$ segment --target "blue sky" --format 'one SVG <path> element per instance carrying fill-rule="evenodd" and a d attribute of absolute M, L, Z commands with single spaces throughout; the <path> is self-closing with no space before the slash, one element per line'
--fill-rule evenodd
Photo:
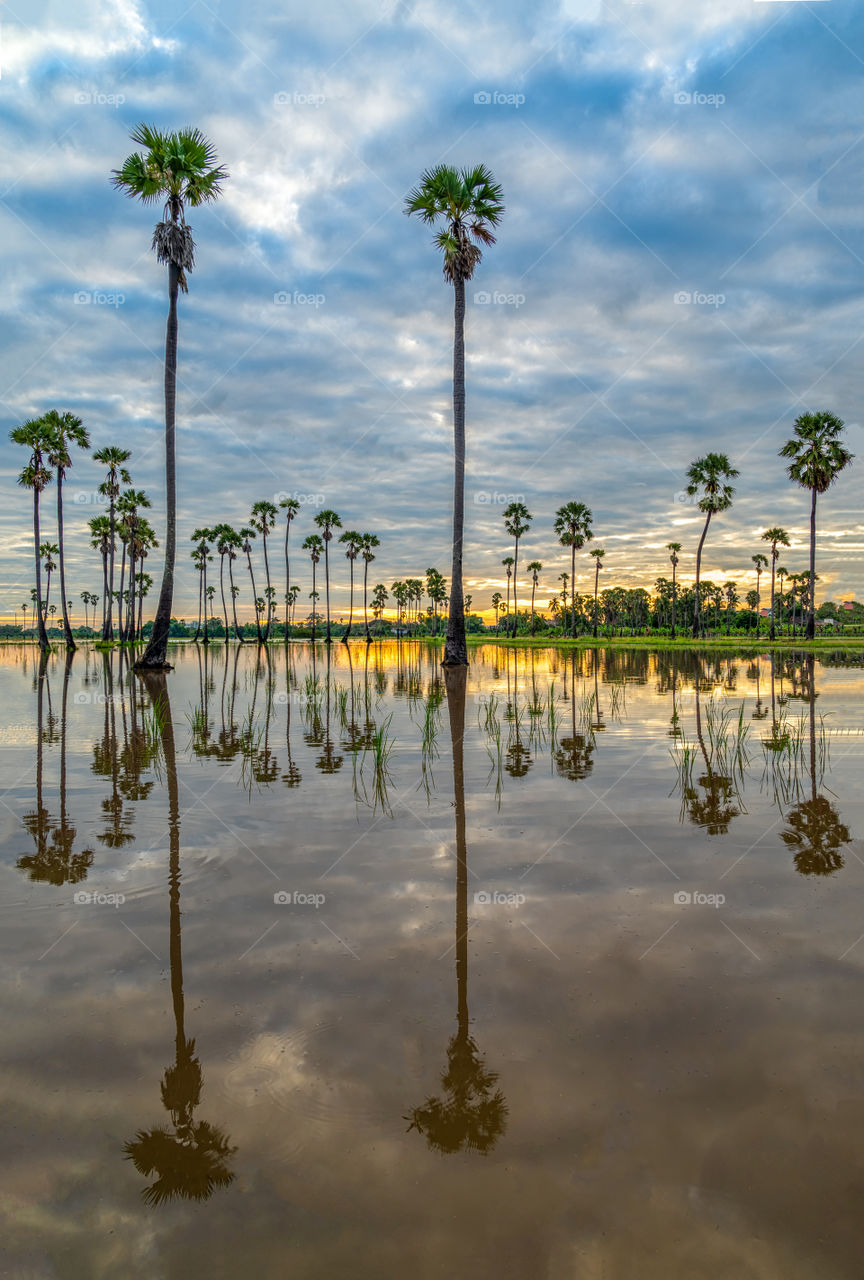
<path fill-rule="evenodd" d="M 23 460 L 6 439 L 13 425 L 52 406 L 80 414 L 95 443 L 130 447 L 134 483 L 151 493 L 156 531 L 162 529 L 162 368 L 166 278 L 149 249 L 154 213 L 112 190 L 108 176 L 132 148 L 128 130 L 142 119 L 168 129 L 192 122 L 211 138 L 232 176 L 218 205 L 193 212 L 198 262 L 181 306 L 178 404 L 181 565 L 175 612 L 191 613 L 196 584 L 187 562 L 188 534 L 200 523 L 243 523 L 254 500 L 288 492 L 309 498 L 294 528 L 300 544 L 320 496 L 351 527 L 376 531 L 382 543 L 372 580 L 422 575 L 430 564 L 449 574 L 452 298 L 427 230 L 401 213 L 404 196 L 427 165 L 487 163 L 503 186 L 508 212 L 468 291 L 468 589 L 482 606 L 503 583 L 502 495 L 519 494 L 535 517 L 523 553 L 541 560 L 544 603 L 569 559 L 551 533 L 555 507 L 575 497 L 592 507 L 597 544 L 606 547 L 606 584 L 654 585 L 671 538 L 683 542 L 682 573 L 692 575 L 701 519 L 680 497 L 687 464 L 706 450 L 726 450 L 741 473 L 734 506 L 710 532 L 703 574 L 753 586 L 749 565 L 763 529 L 778 522 L 793 533 L 789 569 L 806 568 L 808 496 L 788 483 L 778 452 L 798 412 L 827 407 L 847 421 L 850 448 L 861 458 L 861 333 L 864 14 L 847 0 L 733 0 L 721 5 L 576 1 L 548 4 L 322 2 L 313 8 L 212 2 L 180 6 L 136 0 L 13 4 L 4 5 L 0 203 L 4 257 L 0 391 L 2 468 L 0 612 L 7 617 L 31 587 L 29 503 L 14 482 Z M 830 596 L 864 596 L 859 460 L 821 502 L 819 568 Z M 70 594 L 102 587 L 85 532 L 100 471 L 83 457 L 69 477 Z M 292 578 L 309 591 L 308 571 L 298 563 Z M 580 586 L 592 578 L 586 555 Z"/>

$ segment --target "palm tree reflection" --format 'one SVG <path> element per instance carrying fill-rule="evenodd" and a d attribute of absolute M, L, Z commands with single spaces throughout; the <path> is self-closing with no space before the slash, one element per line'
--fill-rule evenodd
<path fill-rule="evenodd" d="M 448 1045 L 446 1069 L 441 1078 L 443 1097 L 430 1097 L 410 1113 L 409 1131 L 413 1129 L 424 1135 L 429 1148 L 444 1153 L 472 1150 L 487 1154 L 505 1131 L 508 1109 L 504 1097 L 497 1085 L 498 1075 L 487 1068 L 469 1029 L 468 995 L 468 877 L 463 750 L 467 667 L 446 667 L 444 671 L 452 742 L 457 850 L 456 921 L 457 1028 Z"/>
<path fill-rule="evenodd" d="M 218 1128 L 193 1117 L 201 1097 L 203 1078 L 193 1039 L 188 1039 L 185 1032 L 181 937 L 180 886 L 180 823 L 178 779 L 170 704 L 164 672 L 140 675 L 149 695 L 162 746 L 169 804 L 170 975 L 175 1024 L 175 1062 L 166 1069 L 161 1086 L 161 1101 L 171 1117 L 171 1128 L 157 1127 L 139 1131 L 124 1147 L 125 1158 L 131 1159 L 140 1175 L 154 1179 L 142 1193 L 146 1203 L 155 1206 L 177 1199 L 205 1201 L 219 1188 L 228 1186 L 236 1177 L 227 1164 L 236 1150 Z"/>

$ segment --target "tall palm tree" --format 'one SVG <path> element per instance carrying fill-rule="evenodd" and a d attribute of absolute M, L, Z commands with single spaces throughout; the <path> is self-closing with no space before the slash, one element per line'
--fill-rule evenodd
<path fill-rule="evenodd" d="M 598 599 L 599 573 L 602 567 L 602 560 L 605 555 L 605 550 L 601 548 L 594 548 L 589 553 L 595 560 L 595 575 L 594 596 L 593 619 L 593 638 L 597 639 L 598 633 Z"/>
<path fill-rule="evenodd" d="M 364 563 L 363 596 L 364 600 L 364 622 L 365 636 L 367 644 L 371 643 L 368 619 L 368 572 L 369 564 L 375 560 L 374 548 L 380 546 L 380 540 L 376 535 L 366 532 L 361 535 L 361 552 Z M 386 600 L 386 587 L 384 589 Z"/>
<path fill-rule="evenodd" d="M 518 554 L 519 540 L 529 529 L 533 517 L 523 502 L 513 502 L 506 507 L 503 513 L 505 528 L 514 541 L 513 595 L 514 615 L 512 634 L 515 638 L 518 621 L 517 616 L 517 592 Z"/>
<path fill-rule="evenodd" d="M 536 591 L 539 581 L 539 574 L 543 568 L 543 564 L 535 559 L 528 564 L 527 569 L 532 575 L 531 610 L 531 634 L 535 635 L 535 597 Z"/>
<path fill-rule="evenodd" d="M 583 503 L 571 500 L 556 511 L 554 528 L 561 544 L 570 547 L 571 555 L 571 635 L 576 637 L 575 578 L 575 552 L 594 537 L 591 527 L 593 517 L 589 508 Z M 564 588 L 566 594 L 566 582 Z"/>
<path fill-rule="evenodd" d="M 123 624 L 121 600 L 118 621 L 118 636 L 121 641 L 133 640 L 135 569 L 135 562 L 137 553 L 136 538 L 140 509 L 152 507 L 146 492 L 140 490 L 128 489 L 121 494 L 117 502 L 117 511 L 120 517 L 121 538 L 124 538 L 124 555 L 126 545 L 129 550 L 129 592 L 126 627 Z M 123 595 L 123 570 L 121 570 L 120 594 Z"/>
<path fill-rule="evenodd" d="M 500 623 L 499 612 L 503 605 L 503 601 L 499 592 L 495 592 L 492 597 L 491 603 L 495 612 L 496 624 L 496 634 L 500 634 Z"/>
<path fill-rule="evenodd" d="M 102 637 L 104 641 L 106 629 L 106 614 L 111 615 L 111 599 L 109 583 L 109 558 L 112 554 L 112 545 L 114 541 L 111 524 L 109 517 L 101 515 L 92 518 L 88 523 L 91 547 L 99 552 L 102 559 L 103 573 L 103 604 Z M 94 630 L 95 628 L 95 613 L 94 615 Z"/>
<path fill-rule="evenodd" d="M 697 551 L 694 604 L 693 636 L 698 639 L 701 629 L 700 604 L 700 585 L 702 551 L 712 516 L 731 507 L 735 488 L 728 482 L 739 475 L 738 470 L 732 467 L 726 454 L 710 452 L 692 463 L 687 474 L 687 495 L 694 496 L 701 493 L 697 505 L 706 517 Z"/>
<path fill-rule="evenodd" d="M 32 490 L 34 503 L 33 512 L 34 546 L 36 573 L 35 601 L 34 609 L 38 622 L 38 639 L 41 650 L 47 652 L 48 642 L 43 613 L 41 606 L 42 593 L 41 584 L 41 564 L 40 517 L 39 502 L 41 494 L 53 478 L 53 472 L 46 464 L 46 455 L 51 446 L 51 438 L 42 418 L 29 420 L 10 432 L 10 440 L 30 450 L 30 459 L 18 476 L 19 485 Z"/>
<path fill-rule="evenodd" d="M 319 562 L 321 551 L 326 549 L 326 544 L 318 534 L 311 534 L 305 539 L 301 548 L 309 553 L 312 566 L 312 642 L 315 640 L 316 607 L 318 596 L 316 588 L 316 569 Z"/>
<path fill-rule="evenodd" d="M 784 605 L 784 580 L 790 575 L 787 567 L 778 565 L 776 570 L 779 581 L 779 591 L 781 615 L 781 626 L 782 624 L 782 612 Z"/>
<path fill-rule="evenodd" d="M 842 443 L 843 421 L 833 413 L 821 411 L 800 415 L 793 424 L 794 436 L 780 449 L 780 456 L 791 461 L 787 471 L 790 480 L 811 492 L 810 535 L 810 590 L 806 636 L 809 640 L 815 637 L 815 579 L 816 511 L 817 495 L 827 492 L 841 471 L 851 464 L 854 456 Z"/>
<path fill-rule="evenodd" d="M 257 608 L 257 594 L 251 557 L 251 542 L 256 536 L 256 532 L 251 526 L 239 530 L 239 537 L 242 549 L 246 555 L 248 568 L 250 575 L 252 589 L 253 605 L 255 609 L 255 621 L 257 638 L 259 645 L 264 642 L 261 626 L 261 617 L 260 612 Z"/>
<path fill-rule="evenodd" d="M 112 182 L 116 188 L 146 204 L 164 200 L 163 219 L 156 226 L 151 244 L 159 262 L 168 265 L 169 310 L 166 333 L 165 379 L 166 485 L 167 526 L 163 578 L 152 632 L 148 646 L 135 666 L 140 669 L 164 669 L 167 665 L 167 646 L 172 612 L 176 538 L 175 415 L 178 323 L 177 314 L 178 291 L 188 292 L 187 275 L 194 267 L 194 240 L 186 219 L 186 207 L 197 207 L 218 198 L 228 170 L 216 163 L 215 149 L 199 130 L 191 128 L 165 133 L 142 123 L 129 136 L 146 151 L 129 154 L 120 169 L 113 171 Z"/>
<path fill-rule="evenodd" d="M 40 550 L 46 575 L 46 592 L 42 610 L 47 613 L 50 607 L 51 576 L 57 567 L 57 563 L 54 559 L 54 555 L 59 555 L 59 548 L 57 544 L 45 542 L 40 545 Z"/>
<path fill-rule="evenodd" d="M 284 551 L 285 561 L 286 601 L 293 589 L 290 582 L 289 541 L 290 527 L 300 508 L 300 500 L 286 496 L 279 501 L 280 508 L 284 510 L 286 519 Z M 289 637 L 287 617 L 284 638 L 286 644 Z M 291 603 L 293 607 L 294 600 Z M 296 594 L 294 598 L 296 602 Z"/>
<path fill-rule="evenodd" d="M 332 642 L 331 637 L 329 562 L 329 543 L 333 537 L 333 529 L 342 527 L 341 519 L 335 511 L 325 509 L 317 514 L 314 518 L 314 523 L 322 530 L 323 545 L 325 557 L 326 622 L 326 632 L 325 641 L 328 645 Z M 308 542 L 307 538 L 304 548 Z"/>
<path fill-rule="evenodd" d="M 71 464 L 70 445 L 89 450 L 90 445 L 89 436 L 80 419 L 70 412 L 61 412 L 51 409 L 44 416 L 43 421 L 50 440 L 47 456 L 49 464 L 55 469 L 57 482 L 57 500 L 58 552 L 61 590 L 61 599 L 64 633 L 67 649 L 74 651 L 76 647 L 69 619 L 65 575 L 65 560 L 62 485 Z"/>
<path fill-rule="evenodd" d="M 424 172 L 418 185 L 406 198 L 405 214 L 419 216 L 426 225 L 438 227 L 434 243 L 442 251 L 444 277 L 454 288 L 453 395 L 454 413 L 454 491 L 451 601 L 443 661 L 444 665 L 467 665 L 462 572 L 464 529 L 465 407 L 464 325 L 465 309 L 465 282 L 471 279 L 482 258 L 482 247 L 496 243 L 492 228 L 499 224 L 504 211 L 502 190 L 486 166 L 458 169 L 444 164 Z"/>
<path fill-rule="evenodd" d="M 348 625 L 343 636 L 343 643 L 347 643 L 351 632 L 353 620 L 354 585 L 354 565 L 361 546 L 362 534 L 357 531 L 347 530 L 341 535 L 339 542 L 346 544 L 345 556 L 349 563 L 350 583 L 349 606 L 349 616 Z"/>
<path fill-rule="evenodd" d="M 755 567 L 756 579 L 756 633 L 758 638 L 761 627 L 761 610 L 760 606 L 761 596 L 761 575 L 768 564 L 768 558 L 762 553 L 756 553 L 750 557 Z"/>
<path fill-rule="evenodd" d="M 274 593 L 271 584 L 267 546 L 267 538 L 275 526 L 278 513 L 276 506 L 271 502 L 264 500 L 259 500 L 251 507 L 250 525 L 261 536 L 264 554 L 266 585 L 265 595 L 267 602 L 267 613 L 264 634 L 265 641 L 269 639 L 272 624 L 273 604 Z"/>
<path fill-rule="evenodd" d="M 94 453 L 93 459 L 108 468 L 106 478 L 99 486 L 99 493 L 108 498 L 109 512 L 108 519 L 110 528 L 108 577 L 104 597 L 102 641 L 107 642 L 113 641 L 113 622 L 112 601 L 114 597 L 114 560 L 116 545 L 116 503 L 123 485 L 131 485 L 131 474 L 123 464 L 131 457 L 131 451 L 114 446 L 107 446 Z"/>
<path fill-rule="evenodd" d="M 508 619 L 507 631 L 509 634 L 509 616 L 510 604 L 511 582 L 512 575 L 515 562 L 514 558 L 508 555 L 500 561 L 506 572 L 506 591 L 505 598 L 506 606 L 504 612 Z"/>
<path fill-rule="evenodd" d="M 197 640 L 201 625 L 202 612 L 204 624 L 204 635 L 203 640 L 205 644 L 209 643 L 206 606 L 206 568 L 208 561 L 212 560 L 210 553 L 210 545 L 214 537 L 213 531 L 205 527 L 200 527 L 194 531 L 191 537 L 194 547 L 191 557 L 199 573 L 199 620 L 195 635 L 193 639 Z"/>
<path fill-rule="evenodd" d="M 762 540 L 770 544 L 771 550 L 771 607 L 770 640 L 774 642 L 776 638 L 775 625 L 775 580 L 777 561 L 779 557 L 779 546 L 789 548 L 790 544 L 788 532 L 780 527 L 773 527 L 762 533 Z"/>
<path fill-rule="evenodd" d="M 672 568 L 672 583 L 671 587 L 672 605 L 672 619 L 671 638 L 676 639 L 677 595 L 677 567 L 679 563 L 679 554 L 682 545 L 678 542 L 671 542 L 665 546 L 670 555 L 670 561 Z"/>

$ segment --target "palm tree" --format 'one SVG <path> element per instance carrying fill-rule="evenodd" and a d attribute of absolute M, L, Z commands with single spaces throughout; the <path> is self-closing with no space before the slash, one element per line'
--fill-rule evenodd
<path fill-rule="evenodd" d="M 317 611 L 316 607 L 318 596 L 316 588 L 316 569 L 319 562 L 322 549 L 326 551 L 326 544 L 319 535 L 314 534 L 307 536 L 300 549 L 308 551 L 312 566 L 312 590 L 311 594 L 312 604 L 312 641 L 315 641 L 315 627 Z"/>
<path fill-rule="evenodd" d="M 269 639 L 272 621 L 273 603 L 274 592 L 271 585 L 267 547 L 267 537 L 275 526 L 278 513 L 276 506 L 271 502 L 264 500 L 259 500 L 253 504 L 251 511 L 250 524 L 253 529 L 261 535 L 264 555 L 266 584 L 265 596 L 267 601 L 267 614 L 264 635 L 265 641 Z"/>
<path fill-rule="evenodd" d="M 782 612 L 784 605 L 784 581 L 789 575 L 788 569 L 784 566 L 777 566 L 777 576 L 779 580 L 779 591 L 781 614 L 781 626 L 782 624 Z"/>
<path fill-rule="evenodd" d="M 726 605 L 726 634 L 728 637 L 731 633 L 731 616 L 734 606 L 738 603 L 739 597 L 735 581 L 727 581 L 724 585 L 723 589 L 725 593 Z"/>
<path fill-rule="evenodd" d="M 492 597 L 491 603 L 495 612 L 496 624 L 496 634 L 500 634 L 500 624 L 499 611 L 502 607 L 502 598 L 499 592 L 495 592 Z"/>
<path fill-rule="evenodd" d="M 672 584 L 671 588 L 672 602 L 672 619 L 671 638 L 676 639 L 677 594 L 677 580 L 676 573 L 679 560 L 678 554 L 681 550 L 681 544 L 678 542 L 671 542 L 665 546 L 670 553 L 670 561 L 672 568 Z"/>
<path fill-rule="evenodd" d="M 593 538 L 591 527 L 593 517 L 589 508 L 581 502 L 570 501 L 558 509 L 555 519 L 554 528 L 561 544 L 570 547 L 571 555 L 571 635 L 576 637 L 575 580 L 575 554 L 577 549 L 581 549 L 585 543 Z M 564 586 L 565 594 L 567 585 L 565 581 Z"/>
<path fill-rule="evenodd" d="M 589 553 L 595 560 L 595 576 L 594 595 L 593 618 L 593 638 L 597 639 L 598 633 L 598 599 L 599 573 L 602 567 L 602 560 L 605 555 L 605 550 L 601 548 L 594 548 Z"/>
<path fill-rule="evenodd" d="M 45 599 L 43 603 L 43 611 L 47 613 L 49 608 L 51 581 L 51 576 L 57 567 L 57 563 L 53 557 L 59 554 L 59 546 L 56 544 L 46 542 L 41 544 L 40 550 L 46 575 L 46 592 Z"/>
<path fill-rule="evenodd" d="M 124 562 L 121 570 L 120 593 L 122 598 L 125 563 L 125 546 L 129 547 L 129 594 L 126 625 L 124 629 L 121 604 L 118 619 L 118 633 L 120 641 L 133 640 L 135 563 L 137 553 L 136 538 L 140 508 L 151 508 L 151 502 L 145 492 L 128 489 L 121 494 L 117 501 L 117 511 L 120 516 L 120 525 L 121 537 L 124 541 Z"/>
<path fill-rule="evenodd" d="M 152 632 L 148 646 L 135 666 L 140 669 L 164 669 L 167 665 L 167 647 L 172 609 L 176 540 L 175 421 L 178 322 L 177 317 L 178 291 L 188 292 L 187 275 L 194 267 L 194 243 L 191 229 L 186 222 L 186 207 L 196 207 L 216 199 L 228 174 L 225 168 L 216 164 L 215 149 L 199 130 L 190 128 L 167 134 L 142 123 L 132 131 L 131 139 L 146 150 L 129 155 L 119 170 L 113 170 L 112 184 L 132 198 L 139 198 L 145 204 L 164 199 L 163 220 L 156 225 L 151 246 L 156 253 L 157 261 L 168 265 L 169 310 L 166 334 L 165 375 L 166 485 L 167 529 L 163 578 Z"/>
<path fill-rule="evenodd" d="M 514 618 L 512 634 L 515 638 L 518 621 L 517 614 L 517 592 L 518 552 L 519 540 L 529 529 L 533 517 L 523 502 L 513 502 L 504 510 L 503 515 L 506 530 L 514 540 L 513 600 L 514 608 Z"/>
<path fill-rule="evenodd" d="M 326 634 L 325 641 L 328 646 L 331 642 L 330 595 L 329 572 L 329 543 L 333 536 L 333 529 L 342 527 L 341 519 L 336 512 L 329 510 L 323 510 L 314 517 L 314 522 L 322 531 L 323 545 L 325 557 L 326 620 Z M 306 547 L 308 540 L 302 544 Z"/>
<path fill-rule="evenodd" d="M 453 400 L 454 408 L 454 491 L 451 601 L 443 661 L 444 665 L 467 665 L 462 572 L 464 525 L 465 412 L 464 324 L 465 308 L 465 282 L 471 279 L 482 258 L 481 246 L 493 245 L 495 238 L 491 229 L 499 223 L 504 211 L 501 188 L 485 166 L 463 169 L 440 165 L 423 173 L 420 184 L 407 196 L 405 214 L 419 216 L 425 224 L 439 227 L 434 242 L 443 254 L 444 277 L 454 288 Z"/>
<path fill-rule="evenodd" d="M 214 531 L 206 527 L 202 527 L 195 530 L 192 535 L 193 548 L 192 559 L 199 571 L 199 622 L 194 639 L 197 639 L 202 613 L 204 622 L 204 644 L 209 644 L 206 604 L 207 595 L 206 572 L 207 563 L 213 559 L 210 553 L 210 545 L 214 538 Z"/>
<path fill-rule="evenodd" d="M 88 523 L 91 547 L 99 552 L 102 559 L 103 575 L 103 604 L 102 637 L 104 641 L 106 629 L 106 613 L 111 613 L 108 563 L 113 540 L 110 520 L 108 516 L 101 515 L 92 518 Z"/>
<path fill-rule="evenodd" d="M 107 467 L 107 477 L 99 486 L 99 493 L 108 498 L 110 535 L 108 542 L 109 566 L 103 601 L 103 622 L 102 641 L 107 642 L 113 641 L 113 619 L 111 603 L 114 596 L 114 559 L 116 544 L 116 529 L 115 522 L 116 504 L 121 485 L 131 485 L 131 476 L 127 468 L 123 465 L 131 455 L 130 451 L 114 446 L 108 446 L 94 453 L 93 459 Z M 90 521 L 91 531 L 94 524 Z"/>
<path fill-rule="evenodd" d="M 363 595 L 364 599 L 364 623 L 365 635 L 367 644 L 371 642 L 368 619 L 368 572 L 369 564 L 375 560 L 374 548 L 380 546 L 380 540 L 376 535 L 366 532 L 361 535 L 361 552 L 364 563 Z M 381 587 L 385 594 L 386 600 L 386 588 Z"/>
<path fill-rule="evenodd" d="M 727 455 L 711 452 L 693 462 L 688 471 L 687 494 L 691 496 L 701 493 L 697 506 L 706 516 L 705 524 L 698 544 L 694 593 L 694 606 L 693 637 L 698 638 L 701 630 L 699 582 L 700 584 L 702 551 L 712 516 L 731 507 L 735 488 L 728 482 L 738 476 L 738 470 L 732 467 Z"/>
<path fill-rule="evenodd" d="M 761 591 L 760 582 L 762 573 L 768 564 L 768 558 L 762 553 L 756 553 L 750 557 L 755 567 L 756 579 L 756 632 L 758 637 L 761 625 L 761 611 L 760 607 Z"/>
<path fill-rule="evenodd" d="M 776 638 L 775 627 L 775 577 L 777 561 L 779 557 L 778 547 L 783 546 L 789 549 L 790 543 L 788 532 L 780 527 L 773 527 L 762 533 L 762 540 L 770 544 L 771 548 L 771 609 L 770 640 L 774 642 Z"/>
<path fill-rule="evenodd" d="M 827 411 L 802 414 L 793 424 L 794 436 L 780 449 L 780 456 L 791 460 L 787 472 L 790 480 L 811 491 L 810 538 L 810 581 L 813 587 L 810 593 L 806 636 L 809 640 L 815 637 L 815 579 L 816 509 L 817 495 L 826 492 L 842 470 L 851 464 L 854 457 L 841 441 L 844 424 L 840 418 Z"/>
<path fill-rule="evenodd" d="M 531 610 L 531 634 L 535 635 L 535 595 L 539 580 L 539 574 L 542 570 L 543 566 L 541 562 L 534 560 L 528 564 L 527 569 L 532 575 Z"/>
<path fill-rule="evenodd" d="M 374 586 L 372 594 L 373 616 L 379 620 L 383 617 L 383 613 L 389 594 L 385 584 L 379 583 Z"/>
<path fill-rule="evenodd" d="M 511 587 L 511 580 L 514 564 L 515 564 L 514 557 L 508 556 L 500 561 L 506 572 L 506 594 L 505 599 L 506 603 L 505 614 L 509 620 L 510 591 Z M 508 623 L 508 632 L 509 630 L 509 621 Z"/>
<path fill-rule="evenodd" d="M 286 580 L 286 599 L 293 589 L 290 584 L 289 537 L 291 524 L 300 509 L 300 503 L 298 499 L 287 497 L 280 500 L 279 505 L 285 512 L 286 519 L 284 548 Z M 284 639 L 287 644 L 288 638 L 288 627 L 286 618 L 286 623 Z M 292 607 L 296 599 L 296 594 L 292 603 Z"/>
<path fill-rule="evenodd" d="M 51 446 L 51 437 L 44 424 L 44 419 L 31 419 L 10 432 L 11 441 L 30 450 L 30 459 L 19 475 L 18 484 L 32 490 L 34 499 L 33 520 L 36 575 L 35 600 L 41 604 L 41 551 L 39 497 L 53 478 L 53 473 L 46 463 L 46 455 Z M 48 642 L 42 609 L 33 607 L 38 619 L 38 641 L 43 652 L 47 652 Z"/>
<path fill-rule="evenodd" d="M 68 650 L 74 651 L 76 647 L 69 619 L 65 578 L 65 563 L 62 485 L 71 464 L 70 446 L 75 445 L 83 449 L 89 449 L 90 445 L 88 434 L 82 423 L 81 419 L 69 412 L 62 413 L 52 409 L 45 414 L 43 419 L 50 441 L 47 453 L 48 463 L 56 469 L 57 487 L 57 512 L 59 563 L 64 634 Z"/>
<path fill-rule="evenodd" d="M 255 621 L 257 638 L 259 645 L 263 642 L 260 613 L 257 608 L 257 595 L 251 556 L 251 542 L 256 536 L 255 530 L 249 527 L 239 530 L 239 538 L 243 552 L 246 554 L 252 589 L 253 605 L 255 609 Z"/>
<path fill-rule="evenodd" d="M 26 616 L 29 606 L 27 602 L 22 602 L 21 608 L 23 613 L 22 636 L 26 630 Z"/>
<path fill-rule="evenodd" d="M 346 557 L 349 563 L 350 583 L 349 608 L 349 616 L 348 625 L 343 636 L 343 643 L 347 643 L 351 632 L 353 620 L 354 574 L 354 565 L 361 546 L 362 536 L 359 532 L 348 530 L 341 535 L 339 542 L 346 544 Z"/>

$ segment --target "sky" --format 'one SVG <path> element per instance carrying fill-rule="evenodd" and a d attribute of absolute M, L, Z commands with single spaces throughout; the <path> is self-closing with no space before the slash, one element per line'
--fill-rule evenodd
<path fill-rule="evenodd" d="M 231 176 L 218 203 L 190 213 L 198 251 L 188 296 L 181 297 L 178 390 L 179 561 L 174 613 L 192 617 L 198 596 L 188 537 L 198 524 L 245 523 L 254 500 L 292 493 L 303 505 L 291 533 L 297 548 L 323 505 L 382 541 L 369 581 L 423 576 L 430 565 L 449 576 L 452 487 L 452 297 L 428 228 L 403 214 L 404 197 L 428 166 L 487 164 L 503 188 L 507 212 L 468 289 L 466 589 L 481 608 L 504 586 L 504 504 L 522 499 L 534 517 L 519 556 L 543 562 L 540 597 L 546 604 L 570 558 L 552 533 L 555 508 L 575 498 L 592 508 L 595 544 L 605 548 L 604 584 L 649 587 L 668 570 L 665 543 L 682 542 L 681 575 L 692 578 L 702 518 L 683 493 L 688 464 L 706 451 L 725 451 L 740 471 L 733 508 L 711 524 L 702 576 L 752 587 L 761 531 L 779 523 L 794 543 L 782 559 L 793 572 L 807 568 L 809 494 L 790 484 L 778 453 L 799 413 L 828 408 L 843 418 L 856 462 L 820 502 L 817 568 L 824 598 L 864 598 L 861 410 L 864 136 L 864 13 L 849 0 L 731 0 L 718 4 L 584 0 L 514 4 L 322 0 L 317 6 L 122 0 L 13 1 L 2 5 L 0 217 L 4 261 L 0 345 L 0 616 L 8 620 L 32 587 L 31 502 L 15 483 L 25 454 L 7 441 L 10 428 L 53 407 L 79 415 L 94 444 L 129 447 L 133 484 L 149 493 L 157 536 L 164 530 L 163 363 L 167 276 L 149 248 L 156 211 L 113 190 L 109 175 L 134 148 L 128 133 L 140 120 L 168 129 L 194 124 L 210 138 Z M 85 522 L 99 512 L 100 467 L 81 454 L 66 481 L 70 596 L 102 587 Z M 334 559 L 334 605 L 347 605 L 347 564 Z M 306 598 L 311 570 L 297 555 L 291 573 Z M 577 586 L 593 586 L 593 561 L 582 555 Z M 53 488 L 45 494 L 45 538 L 54 533 Z M 241 576 L 243 615 L 252 596 Z M 146 566 L 159 582 L 159 553 Z"/>

